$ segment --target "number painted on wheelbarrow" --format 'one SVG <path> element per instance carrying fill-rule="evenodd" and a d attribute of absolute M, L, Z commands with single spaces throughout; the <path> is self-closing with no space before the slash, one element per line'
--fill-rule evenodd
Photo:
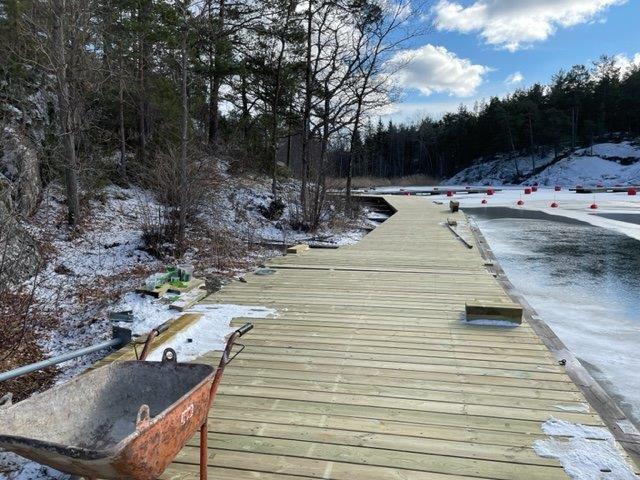
<path fill-rule="evenodd" d="M 194 405 L 192 402 L 181 414 L 181 425 L 184 425 L 194 414 Z"/>

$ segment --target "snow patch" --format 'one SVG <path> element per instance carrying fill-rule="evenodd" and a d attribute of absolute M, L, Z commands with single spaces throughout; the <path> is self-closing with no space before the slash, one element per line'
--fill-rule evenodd
<path fill-rule="evenodd" d="M 6 473 L 0 473 L 0 480 L 68 480 L 70 476 L 51 468 L 26 459 L 13 453 L 0 451 L 0 465 L 4 469 L 6 469 Z"/>
<path fill-rule="evenodd" d="M 583 403 L 578 404 L 563 404 L 553 405 L 554 408 L 564 411 L 584 413 L 588 413 L 590 409 L 588 405 Z"/>
<path fill-rule="evenodd" d="M 636 162 L 630 165 L 623 165 L 615 161 L 605 159 L 598 156 L 577 156 L 573 155 L 550 166 L 540 173 L 529 178 L 528 182 L 537 182 L 543 185 L 564 185 L 573 186 L 580 184 L 587 186 L 601 183 L 606 186 L 613 186 L 617 184 L 635 184 L 640 183 L 640 163 Z"/>
<path fill-rule="evenodd" d="M 132 310 L 133 322 L 120 322 L 119 325 L 125 328 L 129 328 L 134 335 L 142 335 L 147 333 L 154 328 L 168 321 L 181 315 L 183 313 L 169 308 L 168 304 L 163 303 L 152 297 L 129 292 L 110 310 L 115 311 L 121 311 Z"/>
<path fill-rule="evenodd" d="M 490 159 L 480 158 L 474 162 L 474 164 L 464 169 L 449 179 L 443 181 L 440 185 L 507 185 L 519 183 L 519 178 L 525 178 L 533 174 L 535 166 L 536 171 L 540 168 L 549 165 L 554 159 L 553 153 L 549 153 L 542 156 L 526 156 L 498 155 Z"/>
<path fill-rule="evenodd" d="M 604 143 L 596 144 L 591 147 L 565 152 L 556 161 L 552 152 L 540 157 L 500 155 L 488 159 L 481 158 L 449 179 L 443 181 L 440 185 L 512 185 L 537 182 L 541 185 L 553 186 L 558 185 L 571 187 L 580 184 L 588 186 L 600 183 L 606 186 L 613 186 L 617 184 L 640 184 L 640 146 L 626 141 L 619 143 Z"/>
<path fill-rule="evenodd" d="M 626 462 L 611 433 L 605 428 L 586 426 L 552 418 L 542 425 L 542 430 L 551 438 L 535 441 L 534 446 L 535 453 L 544 458 L 550 458 L 559 460 L 567 474 L 574 480 L 591 480 L 601 478 L 621 480 L 637 480 L 637 476 Z"/>
<path fill-rule="evenodd" d="M 469 320 L 464 320 L 463 323 L 472 325 L 491 326 L 504 327 L 511 328 L 518 327 L 519 324 L 507 320 L 491 319 L 471 319 Z"/>
<path fill-rule="evenodd" d="M 155 348 L 149 357 L 150 361 L 160 361 L 165 348 L 173 348 L 176 352 L 178 362 L 184 362 L 191 361 L 211 351 L 224 349 L 227 336 L 236 329 L 229 326 L 233 318 L 264 318 L 277 315 L 276 310 L 261 306 L 248 306 L 229 304 L 200 304 L 184 313 L 201 313 L 202 317 L 195 323 L 186 329 L 180 332 L 170 340 Z"/>
<path fill-rule="evenodd" d="M 624 141 L 620 143 L 606 143 L 596 144 L 591 147 L 578 150 L 576 153 L 581 153 L 598 156 L 604 158 L 621 158 L 630 159 L 628 158 L 640 159 L 640 147 L 627 141 Z"/>

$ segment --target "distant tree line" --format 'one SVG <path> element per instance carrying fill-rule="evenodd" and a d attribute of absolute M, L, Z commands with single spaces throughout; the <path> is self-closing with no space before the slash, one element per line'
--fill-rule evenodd
<path fill-rule="evenodd" d="M 487 158 L 500 153 L 529 156 L 534 164 L 539 153 L 553 151 L 557 156 L 563 148 L 590 145 L 599 138 L 614 132 L 630 135 L 640 135 L 640 66 L 632 65 L 625 73 L 613 57 L 603 56 L 589 68 L 581 64 L 557 73 L 549 85 L 536 84 L 526 89 L 520 89 L 503 98 L 494 98 L 478 104 L 472 111 L 462 105 L 456 113 L 447 113 L 440 121 L 428 118 L 411 125 L 387 123 L 366 124 L 357 149 L 358 155 L 353 166 L 354 176 L 394 177 L 423 174 L 443 179 L 451 176 L 481 157 Z M 345 175 L 345 153 L 336 157 L 335 175 Z"/>

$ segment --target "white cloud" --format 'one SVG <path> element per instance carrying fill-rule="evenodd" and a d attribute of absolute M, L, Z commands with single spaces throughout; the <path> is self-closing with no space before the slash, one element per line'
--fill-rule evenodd
<path fill-rule="evenodd" d="M 598 15 L 611 6 L 625 3 L 628 0 L 477 0 L 466 7 L 457 1 L 441 0 L 434 7 L 432 11 L 437 29 L 465 33 L 478 32 L 486 43 L 512 52 L 529 46 L 533 43 L 543 41 L 555 33 L 557 27 L 568 27 L 596 20 Z"/>
<path fill-rule="evenodd" d="M 504 83 L 508 86 L 514 86 L 518 85 L 522 83 L 524 79 L 523 75 L 518 71 L 516 71 L 508 76 L 505 80 Z"/>
<path fill-rule="evenodd" d="M 619 54 L 615 56 L 616 65 L 620 68 L 620 74 L 623 78 L 632 68 L 640 66 L 640 53 L 636 53 L 631 59 L 624 54 Z"/>
<path fill-rule="evenodd" d="M 418 122 L 427 117 L 436 120 L 441 119 L 445 114 L 457 112 L 462 105 L 470 111 L 474 110 L 475 105 L 484 99 L 476 97 L 459 101 L 454 100 L 450 101 L 435 102 L 429 101 L 423 103 L 415 102 L 410 102 L 392 103 L 377 112 L 377 116 L 381 117 L 384 122 L 390 120 L 396 123 L 403 123 L 408 124 Z"/>
<path fill-rule="evenodd" d="M 469 60 L 457 56 L 443 47 L 427 44 L 418 48 L 399 52 L 389 61 L 393 65 L 401 67 L 393 76 L 393 81 L 402 87 L 419 90 L 423 95 L 430 95 L 434 93 L 445 93 L 461 97 L 473 95 L 478 87 L 483 83 L 484 77 L 491 69 L 485 66 L 474 64 Z"/>

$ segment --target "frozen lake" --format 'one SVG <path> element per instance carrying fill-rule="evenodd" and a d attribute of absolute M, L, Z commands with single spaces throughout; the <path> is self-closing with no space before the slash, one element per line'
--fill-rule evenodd
<path fill-rule="evenodd" d="M 640 242 L 622 234 L 575 221 L 522 210 L 497 208 L 493 209 L 466 209 L 476 221 L 509 279 L 560 338 L 638 426 L 640 422 L 640 295 Z"/>

